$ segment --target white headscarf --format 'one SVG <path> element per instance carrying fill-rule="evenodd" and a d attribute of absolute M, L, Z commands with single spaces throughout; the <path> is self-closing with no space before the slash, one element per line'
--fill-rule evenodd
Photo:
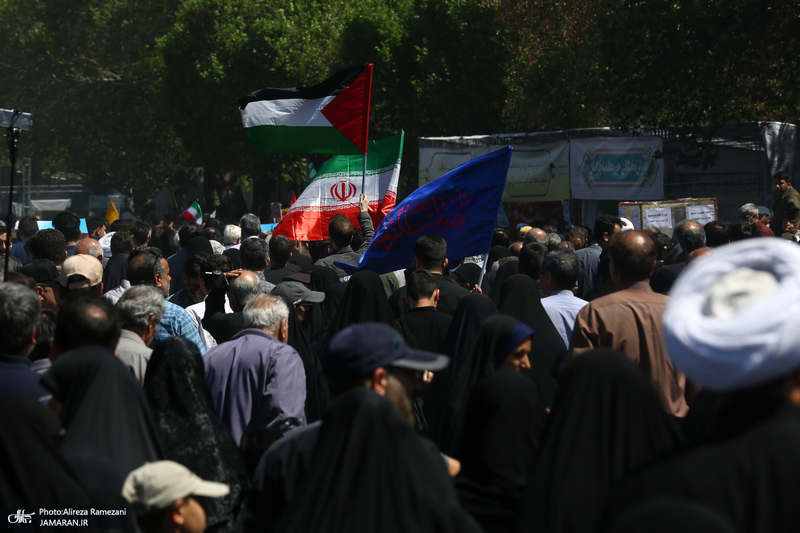
<path fill-rule="evenodd" d="M 721 247 L 700 257 L 691 263 L 677 280 L 670 293 L 670 299 L 663 316 L 665 342 L 674 365 L 685 373 L 689 379 L 713 391 L 725 392 L 759 385 L 787 374 L 800 366 L 800 249 L 797 244 L 776 238 L 746 240 Z"/>

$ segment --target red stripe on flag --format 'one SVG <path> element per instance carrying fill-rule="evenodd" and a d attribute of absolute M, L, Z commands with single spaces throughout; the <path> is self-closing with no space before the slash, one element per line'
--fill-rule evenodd
<path fill-rule="evenodd" d="M 369 123 L 369 117 L 373 64 L 368 63 L 361 74 L 347 87 L 342 90 L 321 112 L 333 126 L 358 147 L 362 154 L 366 154 L 367 150 Z"/>

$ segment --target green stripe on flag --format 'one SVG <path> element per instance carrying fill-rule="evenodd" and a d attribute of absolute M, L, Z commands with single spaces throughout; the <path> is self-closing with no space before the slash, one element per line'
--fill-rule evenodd
<path fill-rule="evenodd" d="M 367 176 L 379 175 L 391 171 L 394 166 L 401 164 L 404 131 L 397 135 L 389 138 L 377 141 L 368 142 L 367 171 Z M 321 179 L 334 178 L 360 177 L 364 171 L 363 155 L 332 157 L 321 166 L 313 179 L 309 181 L 307 185 Z"/>
<path fill-rule="evenodd" d="M 336 128 L 312 127 L 272 126 L 253 126 L 245 129 L 248 139 L 259 148 L 262 153 L 312 153 L 335 154 L 360 154 L 359 149 Z"/>

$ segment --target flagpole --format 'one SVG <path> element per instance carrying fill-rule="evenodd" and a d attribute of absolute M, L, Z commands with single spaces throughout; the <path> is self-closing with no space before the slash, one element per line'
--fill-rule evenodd
<path fill-rule="evenodd" d="M 491 249 L 491 242 L 490 244 L 490 248 L 487 252 L 485 257 L 484 258 L 483 264 L 477 285 L 480 287 L 482 286 L 482 282 L 485 274 L 489 256 Z"/>
<path fill-rule="evenodd" d="M 362 179 L 361 194 L 366 194 L 365 189 L 365 182 L 367 167 L 367 156 L 368 155 L 364 154 L 363 159 L 363 166 Z"/>

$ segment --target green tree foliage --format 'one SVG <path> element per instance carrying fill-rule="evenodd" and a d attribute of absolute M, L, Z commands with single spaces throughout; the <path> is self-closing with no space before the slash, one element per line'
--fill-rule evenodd
<path fill-rule="evenodd" d="M 795 122 L 799 119 L 800 89 L 798 70 L 800 59 L 800 5 L 794 2 L 739 0 L 642 1 L 620 0 L 611 2 L 597 18 L 603 41 L 602 60 L 606 66 L 615 110 L 614 118 L 617 123 L 662 125 L 701 124 L 712 125 L 734 120 L 774 120 Z"/>
<path fill-rule="evenodd" d="M 68 2 L 21 0 L 3 0 L 0 4 L 0 51 L 4 80 L 0 88 L 0 104 L 34 113 L 34 130 L 20 146 L 25 155 L 32 157 L 35 176 L 67 173 L 83 177 L 87 183 L 114 185 L 124 189 L 130 187 L 142 191 L 154 191 L 168 176 L 185 172 L 186 165 L 180 143 L 169 127 L 164 127 L 156 90 L 161 60 L 154 46 L 156 37 L 169 28 L 171 7 L 168 2 L 154 2 L 150 0 L 108 1 L 77 0 Z"/>
<path fill-rule="evenodd" d="M 267 86 L 284 87 L 318 83 L 337 70 L 338 6 L 334 3 L 313 0 L 281 1 L 232 0 L 224 2 L 216 0 L 185 0 L 178 11 L 174 27 L 157 42 L 164 61 L 162 98 L 169 110 L 167 114 L 196 165 L 206 167 L 207 202 L 215 189 L 219 198 L 226 197 L 223 189 L 228 186 L 218 178 L 226 171 L 234 170 L 238 177 L 255 179 L 256 212 L 268 217 L 270 199 L 276 182 L 301 173 L 303 166 L 297 164 L 298 156 L 260 154 L 247 142 L 237 108 L 237 97 Z"/>
<path fill-rule="evenodd" d="M 548 130 L 609 125 L 715 124 L 733 120 L 800 121 L 799 45 L 800 3 L 747 0 L 578 0 L 567 2 L 538 0 L 114 0 L 0 0 L 0 105 L 34 113 L 34 132 L 23 137 L 20 156 L 33 158 L 34 176 L 66 174 L 81 176 L 86 183 L 111 184 L 146 195 L 166 184 L 180 193 L 196 166 L 205 168 L 206 209 L 214 208 L 217 197 L 233 212 L 242 208 L 234 193 L 236 180 L 254 179 L 257 213 L 268 214 L 270 201 L 288 200 L 287 180 L 297 187 L 304 180 L 306 160 L 300 155 L 262 155 L 246 142 L 235 98 L 266 86 L 281 87 L 314 84 L 348 65 L 374 62 L 370 138 L 377 139 L 406 130 L 403 174 L 406 193 L 416 181 L 417 137 Z M 308 157 L 318 167 L 325 156 Z"/>

